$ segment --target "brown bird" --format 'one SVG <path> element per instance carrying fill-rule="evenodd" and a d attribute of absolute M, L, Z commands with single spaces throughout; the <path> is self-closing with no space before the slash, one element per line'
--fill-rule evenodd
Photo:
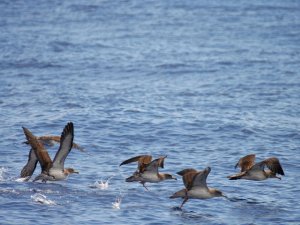
<path fill-rule="evenodd" d="M 138 162 L 138 166 L 137 170 L 133 173 L 133 175 L 127 178 L 126 177 L 126 182 L 140 182 L 148 191 L 148 189 L 145 185 L 146 182 L 153 183 L 157 183 L 164 180 L 170 179 L 174 179 L 176 180 L 177 178 L 169 174 L 159 173 L 158 171 L 158 167 L 164 168 L 164 160 L 166 156 L 161 157 L 156 159 L 152 161 L 152 156 L 148 155 L 141 155 L 129 159 L 124 161 L 119 165 L 121 166 L 130 163 L 134 162 Z"/>
<path fill-rule="evenodd" d="M 33 149 L 30 149 L 28 157 L 28 160 L 26 164 L 22 169 L 20 175 L 21 178 L 26 178 L 23 180 L 28 181 L 34 172 L 37 164 L 38 162 L 38 158 L 37 158 Z M 61 137 L 59 136 L 38 136 L 40 137 L 36 137 L 41 144 L 45 146 L 52 146 L 60 142 Z M 74 148 L 84 152 L 84 148 L 77 144 L 73 142 L 72 148 Z M 28 145 L 29 145 L 29 142 L 27 141 L 23 142 Z"/>
<path fill-rule="evenodd" d="M 229 176 L 228 175 L 229 180 L 245 179 L 250 180 L 260 181 L 263 180 L 270 178 L 276 178 L 280 179 L 282 178 L 275 175 L 277 174 L 284 175 L 284 172 L 278 158 L 274 157 L 269 158 L 262 161 L 258 163 L 255 163 L 255 154 L 251 154 L 241 158 L 235 166 L 235 168 L 239 167 L 241 168 L 241 172 L 237 174 Z M 269 168 L 267 169 L 269 170 L 265 170 L 265 167 Z"/>
<path fill-rule="evenodd" d="M 69 174 L 74 173 L 79 173 L 71 168 L 64 168 L 64 162 L 67 156 L 71 150 L 73 143 L 74 131 L 73 122 L 69 122 L 65 127 L 61 135 L 60 142 L 60 146 L 55 156 L 53 162 L 51 159 L 47 151 L 44 147 L 38 140 L 27 128 L 23 127 L 23 130 L 28 142 L 31 146 L 32 150 L 30 151 L 28 163 L 22 171 L 21 174 L 22 175 L 33 173 L 36 165 L 35 160 L 37 159 L 41 166 L 42 170 L 41 174 L 34 179 L 34 181 L 39 180 L 45 181 L 50 180 L 52 181 L 65 179 Z"/>
<path fill-rule="evenodd" d="M 222 192 L 216 189 L 208 187 L 206 181 L 207 177 L 211 170 L 211 169 L 212 168 L 208 167 L 206 169 L 202 171 L 198 171 L 194 169 L 190 168 L 189 169 L 185 169 L 177 173 L 178 174 L 182 176 L 182 178 L 185 188 L 173 194 L 170 198 L 182 198 L 184 199 L 180 207 L 181 208 L 182 208 L 184 204 L 189 200 L 187 199 L 207 199 L 215 197 L 225 197 Z"/>

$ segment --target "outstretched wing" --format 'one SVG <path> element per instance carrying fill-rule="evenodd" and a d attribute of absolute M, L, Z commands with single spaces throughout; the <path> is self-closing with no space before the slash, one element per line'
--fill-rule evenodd
<path fill-rule="evenodd" d="M 38 139 L 40 141 L 45 145 L 53 146 L 54 142 L 59 143 L 60 143 L 60 136 L 39 136 Z"/>
<path fill-rule="evenodd" d="M 193 178 L 192 183 L 192 187 L 190 188 L 198 187 L 208 189 L 206 181 L 207 179 L 208 174 L 210 173 L 211 169 L 212 168 L 208 167 L 204 170 L 196 173 L 196 174 Z"/>
<path fill-rule="evenodd" d="M 277 174 L 284 175 L 284 172 L 278 158 L 274 157 L 270 158 L 269 158 L 261 162 L 261 163 L 264 167 L 265 164 L 272 172 L 276 174 L 277 172 Z"/>
<path fill-rule="evenodd" d="M 194 171 L 189 171 L 191 172 L 186 172 L 182 177 L 183 182 L 185 187 L 186 187 L 187 190 L 190 190 L 192 188 L 193 184 L 194 177 L 200 172 Z"/>
<path fill-rule="evenodd" d="M 21 178 L 27 177 L 32 175 L 33 174 L 35 169 L 38 162 L 38 160 L 35 153 L 33 149 L 30 149 L 28 157 L 28 161 L 26 165 L 25 165 L 21 171 L 21 175 L 20 173 Z"/>
<path fill-rule="evenodd" d="M 198 171 L 192 168 L 188 168 L 183 170 L 182 170 L 176 173 L 179 174 L 177 175 L 183 176 L 188 173 L 193 172 L 198 172 Z"/>
<path fill-rule="evenodd" d="M 144 167 L 142 172 L 149 172 L 158 174 L 158 167 L 162 167 L 163 163 L 164 165 L 164 159 L 167 157 L 165 156 L 158 158 L 154 160 L 150 163 L 147 165 L 145 165 L 145 169 Z"/>
<path fill-rule="evenodd" d="M 60 138 L 62 137 L 58 136 L 41 136 L 37 138 L 44 143 L 48 143 L 47 144 L 51 145 L 51 141 L 52 142 L 60 143 Z M 84 148 L 77 144 L 73 142 L 72 148 L 77 149 L 83 152 L 84 150 Z"/>
<path fill-rule="evenodd" d="M 57 152 L 53 161 L 53 167 L 61 169 L 64 169 L 64 163 L 67 156 L 71 150 L 72 149 L 74 134 L 74 129 L 73 124 L 74 123 L 70 122 L 64 127 L 64 129 L 61 135 L 60 142 L 60 146 Z"/>
<path fill-rule="evenodd" d="M 241 172 L 243 172 L 249 170 L 255 163 L 255 154 L 252 154 L 245 156 L 241 158 L 235 166 L 235 168 L 239 167 L 241 168 Z"/>
<path fill-rule="evenodd" d="M 37 137 L 40 142 L 45 146 L 52 146 L 56 143 L 60 143 L 60 136 L 53 136 L 50 135 L 46 136 L 41 136 Z M 83 152 L 85 151 L 83 147 L 73 142 L 73 144 L 72 148 L 78 149 L 79 150 Z M 26 142 L 23 143 L 28 144 L 29 144 L 27 140 Z"/>
<path fill-rule="evenodd" d="M 37 139 L 27 128 L 23 127 L 23 130 L 27 140 L 31 146 L 41 166 L 42 170 L 42 172 L 48 172 L 52 165 L 52 162 L 50 157 L 47 151 L 44 147 Z"/>
<path fill-rule="evenodd" d="M 136 156 L 126 160 L 122 162 L 119 166 L 121 166 L 125 164 L 128 164 L 134 162 L 138 162 L 139 166 L 141 164 L 149 164 L 151 162 L 152 158 L 152 156 L 150 155 L 138 155 L 140 156 Z"/>

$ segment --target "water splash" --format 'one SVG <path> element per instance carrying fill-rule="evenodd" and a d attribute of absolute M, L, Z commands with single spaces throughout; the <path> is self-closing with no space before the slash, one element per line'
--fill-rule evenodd
<path fill-rule="evenodd" d="M 109 187 L 109 181 L 115 176 L 113 176 L 109 177 L 107 180 L 103 181 L 102 178 L 100 181 L 96 181 L 94 184 L 89 187 L 94 188 L 98 188 L 102 190 L 107 190 Z"/>
<path fill-rule="evenodd" d="M 112 203 L 112 207 L 115 209 L 120 209 L 120 207 L 122 199 L 121 197 L 117 197 L 115 202 Z"/>
<path fill-rule="evenodd" d="M 32 194 L 31 198 L 33 201 L 39 203 L 47 205 L 56 205 L 56 202 L 48 199 L 47 198 L 45 195 L 38 193 L 37 193 L 33 195 Z"/>
<path fill-rule="evenodd" d="M 98 181 L 98 185 L 101 190 L 103 190 L 108 189 L 109 185 L 109 180 L 104 181 L 104 183 L 101 179 L 99 183 Z"/>
<path fill-rule="evenodd" d="M 16 178 L 15 181 L 18 182 L 27 182 L 30 178 L 30 176 L 26 176 L 28 177 L 24 177 Z"/>
<path fill-rule="evenodd" d="M 5 173 L 7 172 L 7 168 L 3 167 L 1 167 L 0 170 L 0 181 L 4 181 L 5 179 Z"/>

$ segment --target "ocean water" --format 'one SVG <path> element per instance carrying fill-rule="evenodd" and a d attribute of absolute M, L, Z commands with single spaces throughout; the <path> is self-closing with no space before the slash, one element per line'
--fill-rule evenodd
<path fill-rule="evenodd" d="M 300 2 L 291 0 L 283 1 L 213 1 L 171 0 L 161 1 L 147 0 L 111 1 L 107 0 L 41 1 L 1 0 L 0 5 L 0 152 L 0 224 L 296 224 L 300 223 L 299 187 L 300 133 Z M 75 123 L 75 142 L 86 148 L 84 153 L 73 148 L 64 165 L 78 169 L 81 174 L 74 174 L 64 181 L 48 183 L 28 182 L 18 182 L 20 171 L 27 161 L 29 147 L 23 144 L 24 136 L 22 126 L 29 128 L 35 135 L 59 135 L 68 121 Z M 123 180 L 137 168 L 135 164 L 118 167 L 123 160 L 141 154 L 151 154 L 155 157 L 166 155 L 165 168 L 160 171 L 174 174 L 180 170 L 191 167 L 201 170 L 208 166 L 212 168 L 207 180 L 208 186 L 222 190 L 229 199 L 219 198 L 204 200 L 189 200 L 180 211 L 176 208 L 181 204 L 182 199 L 169 199 L 169 195 L 184 187 L 181 179 L 152 184 L 148 184 L 149 192 L 137 183 L 127 183 Z M 230 181 L 226 176 L 236 173 L 234 166 L 240 157 L 252 153 L 256 155 L 258 161 L 274 156 L 279 158 L 286 175 L 281 180 L 271 179 L 259 182 L 242 180 Z M 58 145 L 48 149 L 51 156 L 55 155 Z M 39 165 L 34 176 L 40 173 Z"/>

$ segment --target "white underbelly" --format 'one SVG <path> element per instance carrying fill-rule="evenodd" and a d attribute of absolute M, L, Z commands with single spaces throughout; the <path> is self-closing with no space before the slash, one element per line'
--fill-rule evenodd
<path fill-rule="evenodd" d="M 266 175 L 265 175 L 264 171 L 254 171 L 256 172 L 247 173 L 244 177 L 243 175 L 242 179 L 252 180 L 254 180 L 258 181 L 267 179 Z"/>
<path fill-rule="evenodd" d="M 141 175 L 143 176 L 142 177 L 145 182 L 156 183 L 161 181 L 157 175 L 158 174 L 150 173 L 145 173 Z"/>
<path fill-rule="evenodd" d="M 56 181 L 57 180 L 62 180 L 66 179 L 67 175 L 63 173 L 65 172 L 61 171 L 63 170 L 51 169 L 50 168 L 49 175 L 54 177 Z"/>
<path fill-rule="evenodd" d="M 207 189 L 201 188 L 197 188 L 199 189 L 192 189 L 189 191 L 188 192 L 188 197 L 190 198 L 205 199 L 212 198 L 211 194 L 210 193 Z"/>

